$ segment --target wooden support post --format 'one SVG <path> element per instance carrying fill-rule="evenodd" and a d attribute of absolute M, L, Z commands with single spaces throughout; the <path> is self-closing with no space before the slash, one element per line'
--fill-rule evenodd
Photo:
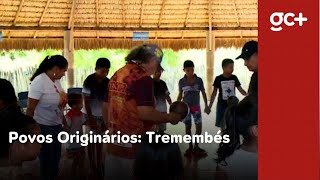
<path fill-rule="evenodd" d="M 46 12 L 51 1 L 52 0 L 47 0 L 47 2 L 43 12 L 38 23 L 38 26 L 40 26 L 42 22 Z"/>
<path fill-rule="evenodd" d="M 13 22 L 13 26 L 16 26 L 16 23 L 19 16 L 19 12 L 20 13 L 24 3 L 24 0 L 21 0 L 20 3 L 19 7 Z"/>
<path fill-rule="evenodd" d="M 126 27 L 125 13 L 125 2 L 124 1 L 126 0 L 121 0 L 122 10 L 122 19 L 123 27 Z"/>
<path fill-rule="evenodd" d="M 64 31 L 64 54 L 63 52 L 64 57 L 68 60 L 68 69 L 67 73 L 68 81 L 68 88 L 73 87 L 74 85 L 74 44 L 73 31 L 67 30 L 68 31 Z"/>
<path fill-rule="evenodd" d="M 213 89 L 212 87 L 214 72 L 214 61 L 215 43 L 215 39 L 214 35 L 212 31 L 212 0 L 209 0 L 208 15 L 209 13 L 209 30 L 207 33 L 206 44 L 207 48 L 207 55 L 206 62 L 207 70 L 206 68 L 207 77 L 206 75 L 207 81 L 206 85 L 207 93 L 210 95 Z"/>
<path fill-rule="evenodd" d="M 158 24 L 158 28 L 160 28 L 161 20 L 162 20 L 163 12 L 166 0 L 163 0 L 162 3 L 161 9 L 160 12 Z"/>
<path fill-rule="evenodd" d="M 99 27 L 100 26 L 99 15 L 99 0 L 96 0 L 96 26 Z"/>
<path fill-rule="evenodd" d="M 209 34 L 210 34 L 208 30 L 207 34 L 206 43 L 207 43 L 206 54 L 206 75 L 207 80 L 206 87 L 208 96 L 210 96 L 213 90 L 213 85 L 212 87 L 214 76 L 214 60 L 215 44 L 215 40 L 214 34 L 210 36 Z M 210 40 L 211 42 L 211 46 L 210 45 Z M 211 40 L 209 39 L 210 37 L 211 39 Z M 210 50 L 210 46 L 211 48 Z"/>

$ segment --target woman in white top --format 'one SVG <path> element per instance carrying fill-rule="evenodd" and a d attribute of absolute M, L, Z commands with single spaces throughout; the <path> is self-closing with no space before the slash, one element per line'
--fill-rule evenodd
<path fill-rule="evenodd" d="M 218 157 L 216 160 L 217 164 L 216 180 L 258 180 L 258 157 L 257 153 L 258 145 L 258 120 L 257 98 L 253 96 L 248 96 L 243 99 L 239 104 L 229 107 L 225 114 L 225 118 L 226 128 L 223 134 L 229 135 L 230 139 L 230 143 L 221 143 L 217 151 Z M 243 138 L 243 141 L 241 145 L 240 138 L 240 134 Z"/>
<path fill-rule="evenodd" d="M 51 134 L 53 141 L 52 143 L 43 143 L 39 157 L 40 163 L 40 171 L 43 179 L 54 179 L 57 177 L 59 169 L 59 163 L 61 155 L 61 143 L 57 139 L 57 135 L 63 130 L 61 125 L 66 123 L 63 114 L 63 110 L 67 102 L 67 97 L 62 88 L 59 80 L 64 76 L 68 66 L 67 60 L 61 55 L 50 56 L 48 56 L 44 59 L 35 73 L 32 77 L 28 95 L 28 100 L 27 115 L 33 117 L 39 125 L 41 129 L 41 134 L 46 136 Z"/>

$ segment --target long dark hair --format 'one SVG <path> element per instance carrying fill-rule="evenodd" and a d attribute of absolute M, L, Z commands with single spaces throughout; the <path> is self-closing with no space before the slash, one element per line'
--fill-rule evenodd
<path fill-rule="evenodd" d="M 21 134 L 27 135 L 31 134 L 30 124 L 31 125 L 36 125 L 36 121 L 33 118 L 26 115 L 22 113 L 19 107 L 17 106 L 18 108 L 11 106 L 13 107 L 9 107 L 6 109 L 1 111 L 0 114 L 1 123 L 0 130 L 0 142 L 1 146 L 0 151 L 0 158 L 7 158 L 9 154 L 9 149 L 11 144 L 10 144 L 8 140 L 9 138 L 9 132 L 13 131 L 18 132 L 19 135 L 23 135 Z"/>
<path fill-rule="evenodd" d="M 146 44 L 135 47 L 135 48 L 132 49 L 126 57 L 125 60 L 128 63 L 134 61 L 138 63 L 147 63 L 149 60 L 150 59 L 155 56 L 154 53 L 150 52 L 147 47 L 149 46 Z"/>
<path fill-rule="evenodd" d="M 240 148 L 241 144 L 240 143 L 240 135 L 242 135 L 244 139 L 250 141 L 252 137 L 250 133 L 249 128 L 254 125 L 258 125 L 258 115 L 257 102 L 257 98 L 253 96 L 246 97 L 238 104 L 231 105 L 227 110 L 225 114 L 226 128 L 223 132 L 223 135 L 229 135 L 230 141 L 229 143 L 220 143 L 217 152 L 218 157 L 216 160 L 217 163 L 221 163 L 223 161 L 228 157 L 233 154 L 235 150 Z"/>
<path fill-rule="evenodd" d="M 0 79 L 0 100 L 2 100 L 5 106 L 13 104 L 17 104 L 17 99 L 13 85 L 8 80 L 4 79 Z"/>
<path fill-rule="evenodd" d="M 33 81 L 35 77 L 36 77 L 41 74 L 51 69 L 56 66 L 60 68 L 61 69 L 67 67 L 68 63 L 68 62 L 63 56 L 59 55 L 55 55 L 53 56 L 46 56 L 46 57 L 41 63 L 39 66 L 39 67 L 30 79 L 30 81 Z"/>

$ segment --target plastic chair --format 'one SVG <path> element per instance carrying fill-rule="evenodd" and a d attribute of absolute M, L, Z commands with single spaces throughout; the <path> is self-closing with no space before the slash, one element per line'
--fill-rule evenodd
<path fill-rule="evenodd" d="M 69 88 L 67 91 L 68 94 L 73 93 L 81 94 L 82 92 L 82 88 Z"/>
<path fill-rule="evenodd" d="M 26 92 L 22 92 L 18 93 L 19 104 L 23 112 L 25 112 L 25 110 L 27 107 L 28 95 L 28 91 L 24 91 Z"/>

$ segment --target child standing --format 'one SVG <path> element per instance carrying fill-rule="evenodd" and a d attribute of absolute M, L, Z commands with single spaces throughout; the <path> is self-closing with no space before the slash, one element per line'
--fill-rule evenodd
<path fill-rule="evenodd" d="M 96 63 L 95 72 L 87 77 L 84 83 L 82 92 L 84 97 L 85 106 L 81 111 L 86 115 L 87 123 L 93 132 L 101 134 L 105 127 L 103 120 L 103 111 L 102 113 L 104 101 L 107 97 L 109 79 L 106 76 L 108 75 L 110 67 L 110 61 L 106 58 L 99 58 Z M 103 177 L 103 169 L 102 144 L 96 143 L 98 144 L 88 144 L 88 151 L 91 173 L 91 175 L 98 177 Z"/>
<path fill-rule="evenodd" d="M 186 60 L 184 63 L 184 69 L 185 75 L 179 82 L 179 90 L 178 101 L 183 100 L 183 102 L 187 103 L 190 109 L 190 112 L 184 120 L 185 125 L 186 129 L 186 134 L 191 135 L 191 126 L 192 128 L 191 116 L 193 117 L 196 128 L 196 134 L 199 135 L 202 133 L 202 120 L 200 102 L 200 96 L 199 94 L 201 91 L 205 105 L 205 112 L 208 112 L 207 95 L 206 95 L 202 79 L 195 74 L 194 73 L 194 63 L 190 60 Z M 192 156 L 192 154 L 199 156 L 207 156 L 206 151 L 200 148 L 196 142 L 194 148 L 192 143 L 190 143 L 188 148 L 185 153 L 185 156 L 188 157 Z"/>
<path fill-rule="evenodd" d="M 163 70 L 161 66 L 160 65 L 156 72 L 153 76 L 154 84 L 154 94 L 156 101 L 156 110 L 167 113 L 167 106 L 166 102 L 170 103 L 168 104 L 171 105 L 172 103 L 172 101 L 169 95 L 170 95 L 170 93 L 165 82 L 162 80 L 160 78 L 162 74 Z M 158 132 L 161 134 L 163 134 L 165 132 L 166 128 L 166 123 L 161 123 L 163 124 L 158 124 L 156 128 L 157 132 Z"/>
<path fill-rule="evenodd" d="M 68 95 L 68 104 L 71 108 L 71 109 L 66 115 L 66 120 L 68 127 L 70 136 L 71 135 L 80 135 L 80 137 L 83 133 L 82 127 L 86 121 L 84 115 L 81 111 L 81 110 L 83 106 L 83 99 L 81 94 L 72 93 Z M 78 178 L 83 176 L 84 165 L 85 155 L 85 151 L 84 147 L 81 144 L 74 142 L 67 144 L 67 149 L 66 147 L 67 155 L 69 158 L 73 159 L 72 166 L 72 173 L 73 175 L 77 175 Z"/>
<path fill-rule="evenodd" d="M 214 86 L 214 89 L 212 93 L 210 102 L 209 107 L 209 112 L 210 112 L 218 90 L 219 88 L 219 93 L 217 106 L 216 113 L 216 121 L 215 126 L 221 128 L 223 123 L 223 118 L 225 111 L 228 106 L 228 105 L 227 101 L 229 97 L 234 96 L 235 96 L 235 87 L 239 90 L 242 95 L 246 96 L 247 94 L 243 89 L 237 77 L 238 76 L 236 76 L 232 74 L 234 69 L 234 61 L 230 59 L 223 59 L 222 64 L 223 74 L 220 75 L 215 78 L 213 86 Z"/>

